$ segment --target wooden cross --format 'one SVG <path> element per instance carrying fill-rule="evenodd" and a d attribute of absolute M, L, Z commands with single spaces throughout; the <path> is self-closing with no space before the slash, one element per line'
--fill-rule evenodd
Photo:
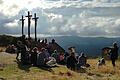
<path fill-rule="evenodd" d="M 26 19 L 23 18 L 23 14 L 22 17 L 20 20 L 22 23 L 22 37 L 24 34 L 24 20 Z"/>
<path fill-rule="evenodd" d="M 37 20 L 40 18 L 36 16 L 36 13 L 34 13 L 34 18 L 32 18 L 35 22 L 35 41 L 37 41 Z"/>
<path fill-rule="evenodd" d="M 30 39 L 30 28 L 31 20 L 32 14 L 31 16 L 29 11 L 28 10 L 28 15 L 25 17 L 28 17 L 28 39 Z"/>

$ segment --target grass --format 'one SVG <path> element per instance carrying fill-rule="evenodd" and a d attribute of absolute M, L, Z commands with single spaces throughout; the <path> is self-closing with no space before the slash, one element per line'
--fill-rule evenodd
<path fill-rule="evenodd" d="M 117 60 L 117 65 L 114 69 L 112 66 L 110 61 L 106 61 L 106 66 L 102 66 L 98 68 L 97 69 L 96 64 L 98 60 L 96 59 L 88 59 L 88 62 L 91 66 L 89 68 L 79 71 L 72 71 L 68 69 L 64 66 L 58 65 L 59 67 L 52 68 L 50 69 L 40 68 L 28 66 L 22 66 L 17 64 L 15 60 L 15 56 L 17 55 L 13 54 L 9 54 L 2 52 L 0 54 L 0 80 L 120 80 L 119 73 L 120 75 L 120 62 L 118 61 Z"/>
<path fill-rule="evenodd" d="M 6 48 L 4 47 L 0 47 L 0 52 L 4 52 Z"/>

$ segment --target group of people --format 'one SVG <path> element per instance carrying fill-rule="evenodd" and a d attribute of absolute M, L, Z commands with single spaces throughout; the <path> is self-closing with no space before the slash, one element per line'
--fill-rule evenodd
<path fill-rule="evenodd" d="M 44 66 L 49 67 L 53 66 L 57 63 L 64 64 L 65 63 L 64 58 L 65 60 L 64 55 L 64 53 L 63 52 L 59 53 L 58 54 L 57 50 L 54 50 L 54 51 L 50 53 L 48 48 L 43 47 L 43 48 L 40 49 L 40 48 L 36 46 L 32 48 L 33 47 L 29 48 L 26 44 L 22 43 L 22 41 L 18 41 L 17 44 L 16 48 L 17 46 L 17 54 L 16 59 L 21 61 L 22 64 L 30 64 L 34 66 Z M 21 54 L 20 60 L 19 58 L 19 54 Z"/>
<path fill-rule="evenodd" d="M 83 52 L 79 55 L 79 56 L 75 54 L 75 50 L 71 47 L 72 48 L 68 48 L 68 52 L 69 54 L 66 58 L 66 64 L 67 68 L 71 69 L 72 70 L 77 70 L 75 69 L 79 70 L 79 69 L 84 67 L 85 68 L 90 66 L 87 62 L 87 58 Z"/>
<path fill-rule="evenodd" d="M 102 65 L 105 65 L 105 59 L 107 59 L 111 60 L 111 62 L 114 68 L 116 65 L 115 63 L 118 58 L 119 54 L 118 56 L 118 49 L 119 49 L 116 42 L 114 42 L 112 46 L 113 47 L 105 47 L 101 50 L 103 51 L 102 54 L 102 58 L 100 59 L 99 60 L 97 64 L 97 68 L 98 67 Z"/>
<path fill-rule="evenodd" d="M 88 67 L 90 66 L 87 62 L 87 58 L 83 52 L 82 51 L 81 55 L 77 56 L 76 55 L 75 51 L 73 47 L 68 48 L 68 52 L 58 52 L 58 51 L 54 49 L 55 50 L 51 50 L 46 47 L 39 48 L 39 46 L 30 47 L 29 48 L 30 44 L 29 42 L 29 46 L 25 44 L 27 43 L 24 41 L 24 37 L 21 41 L 18 41 L 16 46 L 17 48 L 17 54 L 16 59 L 21 61 L 22 64 L 30 64 L 34 66 L 42 66 L 51 67 L 56 65 L 56 63 L 64 65 L 68 66 L 66 67 L 72 70 L 79 69 L 84 67 Z M 108 48 L 110 49 L 110 58 L 112 62 L 113 66 L 115 66 L 115 61 L 117 60 L 118 56 L 118 47 L 116 43 L 114 43 L 112 48 Z M 21 52 L 21 56 L 19 60 L 19 55 Z M 47 42 L 46 39 L 45 42 Z M 100 64 L 100 59 L 99 62 Z M 42 43 L 44 43 L 43 41 Z"/>
<path fill-rule="evenodd" d="M 16 49 L 17 47 L 17 54 L 16 59 L 20 61 L 21 61 L 21 62 L 23 65 L 30 64 L 34 66 L 38 66 L 51 67 L 56 65 L 56 63 L 63 65 L 65 65 L 72 70 L 75 70 L 76 67 L 77 69 L 81 67 L 82 66 L 86 67 L 87 59 L 84 54 L 83 52 L 80 56 L 76 56 L 75 50 L 72 47 L 68 48 L 68 52 L 59 52 L 56 50 L 50 50 L 50 49 L 46 47 L 42 47 L 40 50 L 39 46 L 29 47 L 30 46 L 30 42 L 28 47 L 28 41 L 27 44 L 24 40 L 24 38 L 20 41 L 21 40 L 17 41 Z M 20 53 L 21 55 L 21 56 L 19 55 Z M 42 43 L 44 43 L 43 41 Z"/>
<path fill-rule="evenodd" d="M 69 48 L 68 50 L 69 51 L 65 53 L 63 52 L 59 53 L 59 52 L 56 51 L 58 50 L 53 50 L 55 51 L 51 54 L 49 53 L 47 49 L 43 48 L 39 51 L 37 47 L 35 47 L 31 50 L 28 49 L 26 45 L 25 45 L 20 41 L 18 41 L 17 52 L 17 54 L 16 59 L 19 60 L 19 53 L 21 53 L 21 55 L 20 59 L 22 64 L 30 64 L 34 66 L 38 66 L 51 67 L 56 65 L 56 63 L 60 64 L 65 65 L 72 70 L 75 70 L 76 66 L 78 68 L 82 66 L 86 66 L 87 59 L 84 54 L 84 53 L 80 54 L 82 55 L 78 57 L 75 56 L 75 52 L 71 49 L 73 48 Z"/>

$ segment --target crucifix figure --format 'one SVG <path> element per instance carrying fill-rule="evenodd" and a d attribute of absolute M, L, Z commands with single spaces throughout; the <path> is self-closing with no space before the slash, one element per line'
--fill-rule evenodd
<path fill-rule="evenodd" d="M 34 13 L 34 18 L 32 18 L 35 22 L 35 41 L 37 41 L 37 29 L 36 31 L 37 27 L 36 29 L 37 25 L 37 20 L 40 18 L 36 16 L 36 13 Z"/>
<path fill-rule="evenodd" d="M 28 17 L 28 39 L 30 39 L 30 28 L 31 20 L 32 14 L 31 16 L 29 11 L 28 10 L 28 15 L 25 17 Z"/>
<path fill-rule="evenodd" d="M 22 37 L 24 34 L 24 20 L 26 19 L 23 18 L 23 14 L 22 17 L 20 20 L 22 23 Z"/>

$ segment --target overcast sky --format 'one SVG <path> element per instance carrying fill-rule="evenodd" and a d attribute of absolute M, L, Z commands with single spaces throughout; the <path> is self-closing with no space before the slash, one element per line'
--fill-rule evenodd
<path fill-rule="evenodd" d="M 21 34 L 21 23 L 19 20 L 21 17 L 21 15 L 27 16 L 27 11 L 30 11 L 32 15 L 35 13 L 37 13 L 38 18 L 39 17 L 37 29 L 37 33 L 40 34 L 59 35 L 66 35 L 85 36 L 120 36 L 120 0 L 69 0 L 71 1 L 67 0 L 43 0 L 0 0 L 0 34 Z M 32 19 L 31 24 L 31 33 L 34 33 L 34 22 Z M 27 18 L 25 18 L 25 32 L 27 35 Z"/>

